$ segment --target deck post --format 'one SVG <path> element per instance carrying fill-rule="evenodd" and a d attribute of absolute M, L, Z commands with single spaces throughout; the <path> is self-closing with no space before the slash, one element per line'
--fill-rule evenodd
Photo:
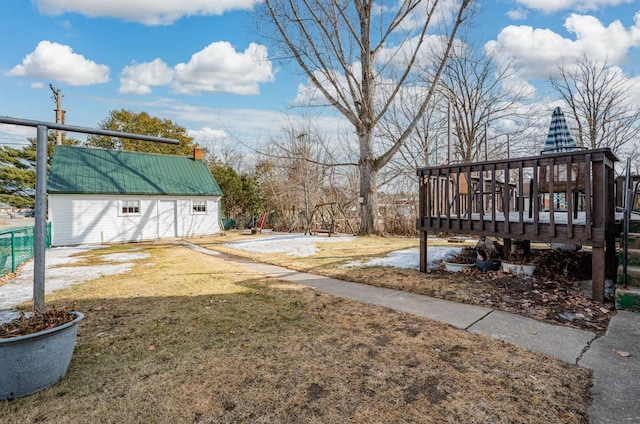
<path fill-rule="evenodd" d="M 503 241 L 503 257 L 507 259 L 509 259 L 511 252 L 512 243 L 512 239 L 508 238 L 504 238 Z"/>
<path fill-rule="evenodd" d="M 605 179 L 607 175 L 604 161 L 600 155 L 599 160 L 592 161 L 593 169 L 593 175 L 592 179 L 593 185 L 593 216 L 592 216 L 594 228 L 602 229 L 606 229 L 606 222 L 607 218 L 605 214 L 607 196 Z M 604 302 L 604 283 L 606 271 L 605 243 L 592 247 L 592 298 L 599 302 Z M 608 238 L 605 233 L 604 238 Z"/>
<path fill-rule="evenodd" d="M 427 231 L 420 231 L 420 253 L 419 268 L 420 272 L 426 273 L 427 271 L 428 256 L 427 249 Z"/>
<path fill-rule="evenodd" d="M 606 173 L 606 177 L 607 181 L 606 185 L 607 189 L 606 197 L 607 201 L 607 208 L 606 213 L 607 221 L 605 225 L 605 258 L 606 262 L 605 269 L 605 278 L 610 280 L 615 284 L 617 280 L 618 261 L 615 242 L 616 237 L 620 235 L 620 226 L 616 225 L 615 218 L 615 174 L 613 164 L 607 164 Z"/>
<path fill-rule="evenodd" d="M 604 301 L 604 291 L 605 269 L 605 247 L 592 247 L 592 296 L 593 300 L 603 303 Z"/>
<path fill-rule="evenodd" d="M 417 227 L 420 228 L 424 225 L 423 221 L 423 217 L 431 215 L 431 197 L 428 191 L 430 188 L 429 182 L 430 178 L 430 173 L 425 174 L 422 170 L 418 170 L 419 184 L 419 199 L 418 212 Z M 426 231 L 420 230 L 419 257 L 419 268 L 420 272 L 427 272 L 427 249 L 426 247 L 427 235 Z M 425 202 L 425 197 L 427 198 L 427 202 Z"/>

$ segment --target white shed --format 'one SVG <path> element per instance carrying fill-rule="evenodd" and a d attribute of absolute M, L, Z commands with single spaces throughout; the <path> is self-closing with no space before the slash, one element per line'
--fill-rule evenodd
<path fill-rule="evenodd" d="M 48 217 L 52 224 L 52 246 L 158 240 L 163 238 L 203 236 L 221 233 L 220 204 L 222 193 L 216 181 L 203 161 L 200 149 L 196 149 L 193 157 L 187 157 L 65 146 L 56 146 L 47 185 L 48 199 Z"/>

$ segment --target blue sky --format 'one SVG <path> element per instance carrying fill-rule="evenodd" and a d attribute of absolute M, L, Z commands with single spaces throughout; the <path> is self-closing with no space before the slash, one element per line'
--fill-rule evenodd
<path fill-rule="evenodd" d="M 291 116 L 302 112 L 291 105 L 307 79 L 281 68 L 255 31 L 250 11 L 260 0 L 0 0 L 0 115 L 46 121 L 55 121 L 50 83 L 62 91 L 67 124 L 94 127 L 114 109 L 127 109 L 169 119 L 186 128 L 202 145 L 240 142 L 251 145 L 278 133 Z M 619 66 L 637 82 L 635 95 L 640 104 L 640 3 L 636 0 L 499 0 L 479 2 L 479 11 L 470 34 L 483 45 L 491 46 L 501 53 L 499 60 L 515 55 L 524 72 L 518 76 L 520 83 L 535 86 L 539 101 L 553 101 L 538 83 L 563 61 L 588 54 L 607 59 L 610 64 Z M 34 135 L 34 129 L 0 126 L 0 143 L 17 144 Z M 322 123 L 327 129 L 336 123 L 326 118 Z"/>

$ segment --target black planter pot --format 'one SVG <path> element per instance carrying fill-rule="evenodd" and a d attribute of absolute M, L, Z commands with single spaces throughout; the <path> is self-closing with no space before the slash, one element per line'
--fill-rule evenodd
<path fill-rule="evenodd" d="M 498 260 L 476 260 L 476 266 L 480 271 L 484 272 L 491 271 L 495 271 L 499 270 L 501 266 L 501 262 Z"/>

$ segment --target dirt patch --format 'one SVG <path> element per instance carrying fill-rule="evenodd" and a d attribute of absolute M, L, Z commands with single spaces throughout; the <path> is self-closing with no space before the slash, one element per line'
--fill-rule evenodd
<path fill-rule="evenodd" d="M 577 281 L 561 281 L 554 279 L 518 277 L 500 271 L 484 273 L 473 271 L 456 275 L 443 270 L 433 270 L 431 274 L 433 278 L 441 281 L 448 289 L 442 292 L 442 297 L 452 300 L 459 300 L 469 303 L 494 307 L 503 311 L 516 313 L 544 321 L 570 326 L 600 333 L 605 332 L 614 310 L 612 303 L 603 304 L 590 299 L 581 292 L 581 283 Z M 471 278 L 474 283 L 468 283 Z"/>
<path fill-rule="evenodd" d="M 501 271 L 481 272 L 477 269 L 472 269 L 454 276 L 440 269 L 431 272 L 441 278 L 448 280 L 450 285 L 456 287 L 469 287 L 466 283 L 459 281 L 471 278 L 482 286 L 482 294 L 475 290 L 469 290 L 465 297 L 469 303 L 490 305 L 504 311 L 513 312 L 546 321 L 577 327 L 602 334 L 606 330 L 614 308 L 612 294 L 607 290 L 604 304 L 590 299 L 584 292 L 583 281 L 591 279 L 591 251 L 574 252 L 548 249 L 532 249 L 527 255 L 521 250 L 504 260 L 499 254 L 498 259 L 517 264 L 529 264 L 537 266 L 533 277 L 515 275 Z M 477 250 L 469 246 L 461 252 L 457 260 L 467 260 Z"/>

